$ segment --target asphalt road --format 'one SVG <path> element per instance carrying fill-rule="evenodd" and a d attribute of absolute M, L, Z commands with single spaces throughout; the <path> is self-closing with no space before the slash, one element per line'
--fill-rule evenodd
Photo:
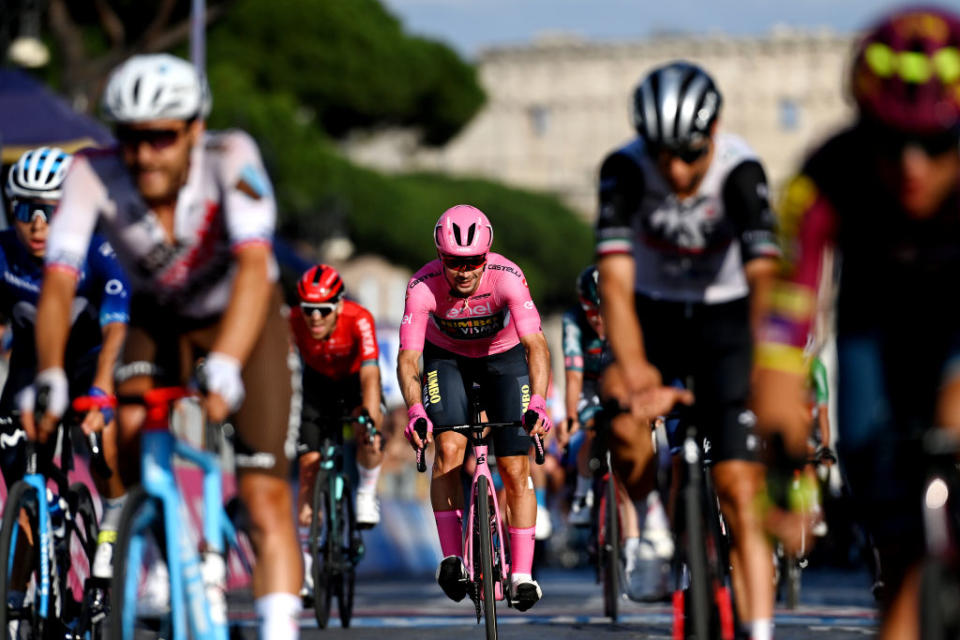
<path fill-rule="evenodd" d="M 303 613 L 302 638 L 342 638 L 374 640 L 484 638 L 484 627 L 477 624 L 469 599 L 457 604 L 447 600 L 429 577 L 408 580 L 358 580 L 356 605 L 351 629 L 341 629 L 335 611 L 326 630 L 318 629 L 311 610 Z M 614 625 L 602 616 L 603 607 L 601 591 L 588 571 L 546 571 L 539 576 L 545 599 L 524 615 L 511 610 L 500 611 L 500 637 L 506 640 L 523 638 L 582 639 L 586 637 L 606 639 L 659 639 L 671 637 L 671 618 L 669 605 L 643 605 L 624 600 L 620 620 Z M 869 582 L 866 574 L 808 570 L 805 574 L 800 608 L 793 611 L 778 609 L 776 613 L 776 636 L 778 640 L 788 640 L 816 637 L 842 639 L 862 638 L 876 636 L 876 615 L 869 593 Z M 233 619 L 242 628 L 244 637 L 255 638 L 252 615 L 241 596 L 239 606 L 231 606 Z"/>

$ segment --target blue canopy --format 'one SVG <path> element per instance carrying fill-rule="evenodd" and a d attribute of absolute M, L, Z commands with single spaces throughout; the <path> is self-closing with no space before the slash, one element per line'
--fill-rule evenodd
<path fill-rule="evenodd" d="M 113 141 L 108 129 L 91 117 L 74 111 L 66 100 L 56 94 L 35 78 L 20 70 L 0 67 L 0 140 L 3 164 L 13 163 L 24 151 L 37 146 L 58 146 L 69 152 L 85 147 L 108 145 Z"/>

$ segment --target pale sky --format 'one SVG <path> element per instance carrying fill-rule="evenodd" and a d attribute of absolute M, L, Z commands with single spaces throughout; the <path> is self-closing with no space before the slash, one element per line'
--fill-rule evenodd
<path fill-rule="evenodd" d="M 755 34 L 767 32 L 775 24 L 806 28 L 829 27 L 842 33 L 862 29 L 884 12 L 905 3 L 888 0 L 382 0 L 392 13 L 400 18 L 409 31 L 445 41 L 467 56 L 473 56 L 485 47 L 501 44 L 526 43 L 539 33 L 557 31 L 572 33 L 593 39 L 632 39 L 660 31 L 700 33 L 718 31 L 734 34 Z M 960 0 L 943 0 L 937 4 L 960 11 Z"/>

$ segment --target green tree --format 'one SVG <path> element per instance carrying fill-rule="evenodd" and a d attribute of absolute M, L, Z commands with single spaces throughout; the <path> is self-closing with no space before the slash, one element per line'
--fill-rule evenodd
<path fill-rule="evenodd" d="M 292 93 L 304 107 L 313 111 L 324 130 L 338 137 L 353 129 L 390 124 L 419 127 L 427 143 L 442 144 L 463 127 L 482 105 L 484 98 L 473 67 L 464 62 L 446 45 L 405 34 L 399 21 L 386 11 L 378 0 L 319 1 L 313 0 L 241 0 L 209 33 L 209 59 L 228 61 L 251 75 L 254 87 L 261 92 L 283 91 Z"/>

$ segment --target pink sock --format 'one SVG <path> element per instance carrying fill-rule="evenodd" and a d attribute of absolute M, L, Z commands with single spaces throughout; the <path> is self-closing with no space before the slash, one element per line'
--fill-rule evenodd
<path fill-rule="evenodd" d="M 518 573 L 529 574 L 532 572 L 532 566 L 534 557 L 535 541 L 535 527 L 522 528 L 510 527 L 509 529 L 512 560 L 513 565 L 511 570 L 514 574 Z"/>
<path fill-rule="evenodd" d="M 434 512 L 443 557 L 454 555 L 458 557 L 462 557 L 462 510 L 458 509 L 456 510 L 438 511 Z"/>

